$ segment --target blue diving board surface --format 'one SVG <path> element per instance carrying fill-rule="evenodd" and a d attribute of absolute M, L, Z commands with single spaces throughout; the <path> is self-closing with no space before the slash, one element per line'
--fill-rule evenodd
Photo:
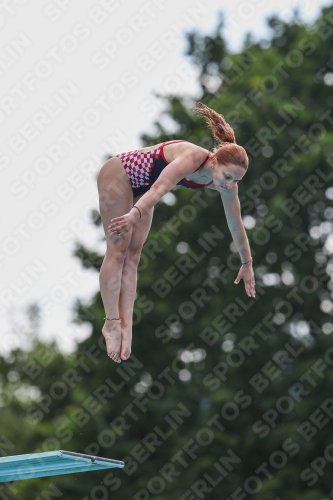
<path fill-rule="evenodd" d="M 58 451 L 46 452 L 3 457 L 0 458 L 0 482 L 5 482 L 42 477 L 59 475 L 80 472 L 85 472 L 113 468 L 123 468 L 125 464 L 121 461 L 67 451 L 59 450 Z"/>

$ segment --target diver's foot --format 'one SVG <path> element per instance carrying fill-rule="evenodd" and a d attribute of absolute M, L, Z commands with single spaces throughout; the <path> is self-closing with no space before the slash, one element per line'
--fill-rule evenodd
<path fill-rule="evenodd" d="M 121 347 L 120 356 L 122 360 L 127 360 L 130 356 L 131 352 L 132 338 L 132 325 L 127 325 L 123 323 L 122 322 L 121 335 Z"/>
<path fill-rule="evenodd" d="M 106 342 L 106 348 L 108 356 L 116 362 L 119 363 L 121 362 L 120 355 L 122 337 L 121 326 L 121 322 L 118 320 L 105 320 L 104 327 L 103 325 L 102 332 Z"/>

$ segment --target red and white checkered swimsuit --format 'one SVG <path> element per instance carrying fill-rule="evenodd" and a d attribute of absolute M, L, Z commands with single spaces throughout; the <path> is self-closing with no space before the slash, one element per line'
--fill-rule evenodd
<path fill-rule="evenodd" d="M 182 141 L 173 141 L 169 142 L 166 142 L 155 149 L 147 152 L 141 152 L 136 150 L 115 155 L 120 158 L 127 174 L 130 179 L 133 191 L 133 195 L 135 196 L 146 193 L 159 176 L 162 171 L 168 164 L 167 160 L 165 158 L 163 149 L 166 144 L 170 144 L 176 142 L 184 142 Z M 184 178 L 178 184 L 192 189 L 196 189 L 209 186 L 213 181 L 207 184 L 200 184 L 189 181 Z M 211 154 L 208 153 L 207 157 L 197 170 L 205 164 Z"/>

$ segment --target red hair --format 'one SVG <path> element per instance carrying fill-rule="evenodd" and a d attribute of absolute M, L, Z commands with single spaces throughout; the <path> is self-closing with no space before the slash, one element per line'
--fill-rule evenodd
<path fill-rule="evenodd" d="M 219 114 L 201 102 L 193 101 L 200 107 L 194 108 L 190 108 L 197 113 L 206 118 L 206 122 L 213 133 L 214 136 L 217 141 L 217 146 L 213 150 L 213 154 L 216 158 L 218 163 L 223 165 L 230 164 L 235 164 L 247 170 L 249 162 L 247 154 L 245 150 L 242 146 L 237 145 L 233 129 L 225 120 L 223 116 Z"/>

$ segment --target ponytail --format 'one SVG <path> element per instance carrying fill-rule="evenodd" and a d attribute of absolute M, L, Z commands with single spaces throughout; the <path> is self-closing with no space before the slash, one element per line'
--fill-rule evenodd
<path fill-rule="evenodd" d="M 241 146 L 237 145 L 234 132 L 231 126 L 226 121 L 223 116 L 199 101 L 194 101 L 198 108 L 189 108 L 205 118 L 208 125 L 218 143 L 216 148 L 214 148 L 213 153 L 219 164 L 235 164 L 247 170 L 249 161 L 245 149 Z"/>
<path fill-rule="evenodd" d="M 195 112 L 206 118 L 206 122 L 212 131 L 214 136 L 220 144 L 225 142 L 230 143 L 236 143 L 234 132 L 231 126 L 225 121 L 224 117 L 204 104 L 195 100 L 194 103 L 200 106 L 196 108 L 190 108 Z"/>

